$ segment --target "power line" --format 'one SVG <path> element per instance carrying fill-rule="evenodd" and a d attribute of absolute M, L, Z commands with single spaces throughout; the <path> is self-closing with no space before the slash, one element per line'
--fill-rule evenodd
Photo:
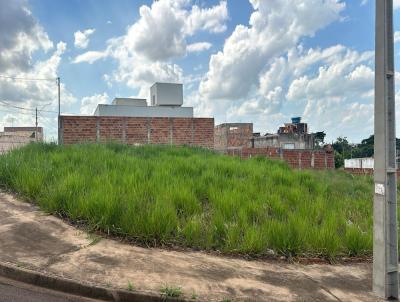
<path fill-rule="evenodd" d="M 29 108 L 13 105 L 5 101 L 1 100 L 0 99 L 0 103 L 4 106 L 10 107 L 22 110 L 34 111 L 37 109 L 33 108 Z M 42 112 L 53 113 L 58 113 L 57 111 L 45 110 L 38 110 Z M 43 107 L 47 106 L 49 104 L 45 104 Z"/>
<path fill-rule="evenodd" d="M 36 110 L 36 108 L 29 108 L 18 106 L 13 105 L 8 103 L 8 102 L 1 100 L 0 101 L 0 107 L 12 108 L 22 110 L 24 110 L 31 111 L 33 114 Z M 56 111 L 46 110 L 38 109 L 38 112 L 47 113 L 59 113 Z M 77 113 L 72 113 L 64 112 L 64 114 L 71 115 L 80 115 Z M 42 108 L 49 105 L 50 103 L 48 104 L 46 104 L 41 107 Z M 19 113 L 23 113 L 25 112 L 21 112 Z M 29 113 L 24 113 L 27 114 Z"/>
<path fill-rule="evenodd" d="M 0 75 L 0 78 L 3 78 L 15 80 L 32 81 L 53 81 L 57 79 L 55 78 L 32 78 L 16 77 L 8 76 L 4 75 Z"/>
<path fill-rule="evenodd" d="M 39 117 L 42 119 L 42 123 L 48 127 L 53 129 L 57 129 L 57 126 L 56 128 L 55 123 L 58 122 L 54 120 L 54 121 L 49 118 L 42 115 L 43 114 L 38 113 Z"/>
<path fill-rule="evenodd" d="M 8 109 L 0 109 L 0 112 L 6 113 L 17 114 L 21 114 L 25 115 L 34 116 L 34 115 L 33 111 L 32 113 L 24 112 L 20 112 L 12 111 Z"/>

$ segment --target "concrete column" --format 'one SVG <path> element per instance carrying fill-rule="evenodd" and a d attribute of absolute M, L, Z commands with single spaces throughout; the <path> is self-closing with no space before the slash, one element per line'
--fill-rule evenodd
<path fill-rule="evenodd" d="M 298 151 L 298 167 L 300 171 L 302 168 L 301 154 L 301 150 L 299 153 Z"/>
<path fill-rule="evenodd" d="M 122 118 L 122 141 L 125 145 L 126 143 L 126 132 L 127 122 L 126 118 Z"/>
<path fill-rule="evenodd" d="M 315 155 L 314 151 L 312 151 L 311 160 L 311 167 L 314 168 L 315 164 Z"/>
<path fill-rule="evenodd" d="M 100 117 L 96 117 L 96 142 L 100 142 Z"/>
<path fill-rule="evenodd" d="M 375 123 L 374 160 L 374 226 L 373 233 L 374 237 L 373 256 L 373 290 L 376 295 L 386 299 L 391 298 L 398 299 L 399 294 L 398 267 L 397 219 L 396 168 L 396 150 L 395 117 L 394 72 L 393 6 L 393 0 L 376 0 L 375 82 Z"/>
<path fill-rule="evenodd" d="M 146 122 L 147 130 L 147 144 L 150 144 L 151 142 L 151 124 L 152 118 L 150 117 L 148 118 L 147 119 L 147 124 Z"/>
<path fill-rule="evenodd" d="M 170 145 L 173 145 L 173 118 L 169 118 L 169 137 Z"/>
<path fill-rule="evenodd" d="M 194 145 L 195 133 L 195 125 L 194 118 L 191 118 L 191 144 L 189 145 Z"/>
<path fill-rule="evenodd" d="M 58 119 L 59 119 L 58 123 L 59 121 L 58 136 L 58 144 L 60 145 L 64 144 L 64 120 L 62 116 L 59 116 Z M 1 155 L 1 151 L 0 153 Z"/>

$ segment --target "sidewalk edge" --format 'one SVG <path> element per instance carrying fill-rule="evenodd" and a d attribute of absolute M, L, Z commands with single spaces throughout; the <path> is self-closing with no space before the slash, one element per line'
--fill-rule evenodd
<path fill-rule="evenodd" d="M 107 301 L 130 302 L 128 301 L 143 302 L 161 302 L 165 301 L 172 302 L 188 302 L 194 300 L 188 299 L 167 297 L 150 293 L 137 291 L 130 291 L 112 288 L 107 288 L 80 281 L 69 279 L 24 268 L 18 267 L 13 264 L 0 261 L 0 276 L 17 281 L 49 289 L 94 299 L 99 299 Z"/>

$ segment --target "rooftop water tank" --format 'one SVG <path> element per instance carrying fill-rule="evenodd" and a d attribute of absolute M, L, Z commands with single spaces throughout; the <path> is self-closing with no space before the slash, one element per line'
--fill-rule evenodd
<path fill-rule="evenodd" d="M 293 124 L 299 124 L 301 121 L 301 117 L 292 117 L 291 119 Z"/>

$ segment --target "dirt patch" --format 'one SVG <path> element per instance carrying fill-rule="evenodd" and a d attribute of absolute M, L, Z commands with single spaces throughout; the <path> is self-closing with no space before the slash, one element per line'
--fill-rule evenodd
<path fill-rule="evenodd" d="M 11 225 L 8 231 L 3 232 L 0 238 L 0 247 L 7 249 L 7 255 L 12 258 L 16 258 L 27 253 L 45 258 L 50 258 L 54 256 L 69 252 L 70 251 L 76 249 L 76 246 L 54 236 L 49 234 L 48 230 L 43 230 L 37 223 L 31 222 L 24 223 L 18 223 Z M 20 245 L 22 241 L 24 245 Z"/>

